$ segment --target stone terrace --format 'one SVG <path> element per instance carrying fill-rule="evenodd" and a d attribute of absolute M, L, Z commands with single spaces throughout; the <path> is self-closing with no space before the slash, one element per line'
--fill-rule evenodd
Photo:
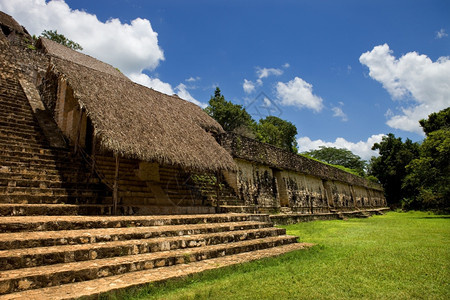
<path fill-rule="evenodd" d="M 273 227 L 268 215 L 236 214 L 181 215 L 167 216 L 84 216 L 79 214 L 99 215 L 110 212 L 109 193 L 96 177 L 92 177 L 83 161 L 70 153 L 69 148 L 55 148 L 50 145 L 37 120 L 19 80 L 19 76 L 9 44 L 0 34 L 0 233 L 0 299 L 76 299 L 82 297 L 95 298 L 105 293 L 187 275 L 211 269 L 277 255 L 310 246 L 296 242 L 296 237 L 286 235 L 285 230 Z"/>

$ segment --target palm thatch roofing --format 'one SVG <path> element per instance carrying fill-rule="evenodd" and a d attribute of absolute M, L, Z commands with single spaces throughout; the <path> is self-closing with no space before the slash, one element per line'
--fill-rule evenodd
<path fill-rule="evenodd" d="M 53 57 L 49 71 L 59 76 L 72 88 L 74 97 L 85 110 L 92 122 L 102 147 L 128 158 L 135 158 L 145 161 L 154 161 L 164 165 L 175 165 L 185 169 L 214 172 L 222 170 L 236 170 L 236 166 L 230 154 L 218 144 L 211 133 L 223 133 L 222 127 L 205 113 L 197 105 L 181 99 L 176 96 L 170 96 L 135 83 L 126 78 L 117 76 L 94 69 L 66 60 Z"/>
<path fill-rule="evenodd" d="M 51 40 L 42 37 L 41 36 L 37 42 L 37 48 L 42 49 L 46 53 L 52 56 L 64 59 L 65 60 L 76 63 L 101 72 L 126 79 L 129 79 L 117 69 L 110 65 L 106 63 L 96 59 L 90 56 L 70 49 L 69 48 Z"/>
<path fill-rule="evenodd" d="M 24 29 L 14 18 L 7 14 L 1 11 L 0 12 L 0 24 L 2 27 L 4 26 L 15 32 L 25 34 L 26 32 Z"/>

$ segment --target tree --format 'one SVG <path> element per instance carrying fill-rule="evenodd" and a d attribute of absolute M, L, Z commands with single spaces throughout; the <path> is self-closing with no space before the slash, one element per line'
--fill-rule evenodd
<path fill-rule="evenodd" d="M 428 119 L 423 119 L 419 121 L 419 122 L 425 133 L 427 135 L 432 132 L 441 129 L 450 129 L 450 107 L 447 108 L 437 113 L 433 113 L 428 116 Z"/>
<path fill-rule="evenodd" d="M 296 139 L 297 129 L 292 123 L 273 116 L 269 116 L 256 123 L 247 111 L 240 105 L 235 104 L 224 99 L 226 98 L 221 94 L 221 90 L 218 86 L 215 91 L 214 96 L 209 99 L 209 105 L 203 110 L 213 118 L 222 126 L 225 131 L 237 133 L 251 138 L 255 138 L 262 142 L 271 144 L 287 150 L 291 152 L 297 153 L 297 144 Z"/>
<path fill-rule="evenodd" d="M 343 166 L 347 168 L 355 170 L 360 176 L 365 176 L 365 170 L 367 166 L 366 161 L 362 160 L 360 156 L 353 154 L 350 150 L 340 148 L 330 147 L 321 146 L 320 149 L 308 151 L 303 153 L 316 159 L 323 161 L 330 164 Z"/>
<path fill-rule="evenodd" d="M 69 48 L 75 50 L 83 50 L 82 46 L 79 44 L 67 38 L 63 35 L 57 33 L 57 30 L 53 31 L 54 30 L 44 30 L 41 34 L 41 36 L 56 42 Z"/>
<path fill-rule="evenodd" d="M 254 124 L 254 120 L 241 105 L 233 104 L 232 102 L 225 100 L 224 96 L 222 95 L 219 87 L 216 87 L 214 97 L 211 97 L 209 101 L 209 105 L 204 109 L 206 113 L 216 120 L 223 128 L 226 131 L 231 131 L 229 132 L 238 131 L 243 131 L 247 130 L 253 132 L 251 128 Z"/>
<path fill-rule="evenodd" d="M 369 168 L 370 170 L 370 175 L 377 177 L 384 188 L 387 201 L 391 206 L 400 206 L 402 199 L 404 199 L 413 196 L 414 192 L 402 185 L 407 174 L 406 166 L 414 159 L 418 157 L 419 153 L 419 145 L 408 139 L 403 143 L 401 138 L 396 138 L 394 134 L 391 133 L 386 136 L 384 136 L 381 142 L 373 145 L 372 150 L 379 150 L 379 157 L 372 157 Z"/>
<path fill-rule="evenodd" d="M 409 163 L 407 167 L 407 175 L 403 184 L 403 188 L 414 191 L 413 196 L 405 199 L 404 204 L 407 209 L 436 209 L 446 211 L 450 211 L 450 125 L 450 109 L 448 108 L 439 112 L 429 115 L 428 119 L 419 121 L 426 134 L 426 138 L 420 147 L 420 156 Z"/>
<path fill-rule="evenodd" d="M 269 116 L 264 119 L 261 119 L 256 127 L 257 135 L 257 139 L 262 142 L 271 144 L 279 147 L 294 153 L 297 153 L 297 143 L 296 141 L 297 129 L 295 125 L 288 121 L 286 121 L 274 116 Z"/>

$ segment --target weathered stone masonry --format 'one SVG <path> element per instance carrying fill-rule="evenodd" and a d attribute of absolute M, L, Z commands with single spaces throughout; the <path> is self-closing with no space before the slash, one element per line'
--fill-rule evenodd
<path fill-rule="evenodd" d="M 255 140 L 234 134 L 229 133 L 219 137 L 222 146 L 232 154 L 238 166 L 238 172 L 225 174 L 226 179 L 245 206 L 256 206 L 263 211 L 275 211 L 285 207 L 294 212 L 303 213 L 318 213 L 329 212 L 334 210 L 343 211 L 366 208 L 386 207 L 382 186 L 333 167 L 299 155 L 291 153 L 271 145 L 261 143 Z"/>

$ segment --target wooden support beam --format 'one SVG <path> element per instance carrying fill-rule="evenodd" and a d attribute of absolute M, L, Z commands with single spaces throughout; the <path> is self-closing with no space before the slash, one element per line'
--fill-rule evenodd
<path fill-rule="evenodd" d="M 215 184 L 216 192 L 216 206 L 217 212 L 219 212 L 220 206 L 220 172 L 217 172 L 216 175 L 216 186 Z"/>
<path fill-rule="evenodd" d="M 118 188 L 119 170 L 119 157 L 118 153 L 115 153 L 115 173 L 113 191 L 113 214 L 116 215 L 117 215 L 118 194 Z"/>
<path fill-rule="evenodd" d="M 96 136 L 95 132 L 93 133 L 92 144 L 91 157 L 92 161 L 91 170 L 91 176 L 93 175 L 95 171 L 96 157 L 96 140 L 97 136 Z"/>
<path fill-rule="evenodd" d="M 79 145 L 79 141 L 81 132 L 81 125 L 83 116 L 84 108 L 81 108 L 80 111 L 80 113 L 76 131 L 75 144 L 74 153 L 76 154 L 78 150 Z"/>

